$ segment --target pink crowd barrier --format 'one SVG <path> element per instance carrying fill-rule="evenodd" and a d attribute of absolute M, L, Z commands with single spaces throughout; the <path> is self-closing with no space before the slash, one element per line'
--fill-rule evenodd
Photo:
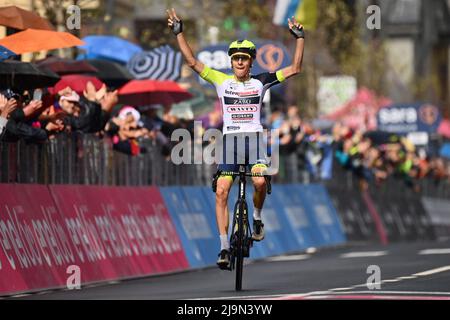
<path fill-rule="evenodd" d="M 187 269 L 189 266 L 180 241 L 160 193 L 156 187 L 112 187 L 65 185 L 44 186 L 40 185 L 0 184 L 0 296 L 23 292 L 66 287 L 74 269 L 78 269 L 82 285 L 88 283 L 106 281 L 150 275 Z"/>

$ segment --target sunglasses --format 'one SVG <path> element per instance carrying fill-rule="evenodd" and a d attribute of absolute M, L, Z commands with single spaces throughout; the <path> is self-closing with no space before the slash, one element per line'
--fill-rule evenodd
<path fill-rule="evenodd" d="M 246 55 L 235 55 L 231 58 L 233 61 L 237 61 L 241 59 L 243 60 L 241 61 L 246 61 L 250 59 L 250 57 Z"/>

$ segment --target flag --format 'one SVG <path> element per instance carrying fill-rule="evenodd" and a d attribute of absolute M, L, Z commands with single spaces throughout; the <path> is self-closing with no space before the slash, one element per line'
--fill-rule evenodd
<path fill-rule="evenodd" d="M 277 25 L 288 25 L 287 19 L 293 17 L 303 25 L 306 30 L 313 30 L 316 28 L 317 18 L 317 0 L 277 0 L 273 19 L 273 23 Z"/>

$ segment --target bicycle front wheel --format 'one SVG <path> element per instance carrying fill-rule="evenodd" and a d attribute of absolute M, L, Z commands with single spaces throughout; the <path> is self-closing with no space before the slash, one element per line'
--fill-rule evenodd
<path fill-rule="evenodd" d="M 244 248 L 245 244 L 244 239 L 246 236 L 246 231 L 247 229 L 244 223 L 244 218 L 247 214 L 246 210 L 247 210 L 246 206 L 245 201 L 240 201 L 237 207 L 238 212 L 237 213 L 238 220 L 236 221 L 238 226 L 236 241 L 236 280 L 235 287 L 236 291 L 240 291 L 242 288 L 243 267 L 244 257 Z"/>

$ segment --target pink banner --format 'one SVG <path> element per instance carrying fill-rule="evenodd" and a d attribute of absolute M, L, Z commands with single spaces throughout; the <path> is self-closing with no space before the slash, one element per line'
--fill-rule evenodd
<path fill-rule="evenodd" d="M 92 282 L 155 274 L 186 269 L 188 264 L 179 239 L 158 189 L 154 187 L 139 188 L 123 187 L 79 186 L 62 186 L 20 185 L 0 184 L 0 294 L 8 294 L 17 292 L 65 286 L 74 269 L 78 269 L 82 284 Z"/>

